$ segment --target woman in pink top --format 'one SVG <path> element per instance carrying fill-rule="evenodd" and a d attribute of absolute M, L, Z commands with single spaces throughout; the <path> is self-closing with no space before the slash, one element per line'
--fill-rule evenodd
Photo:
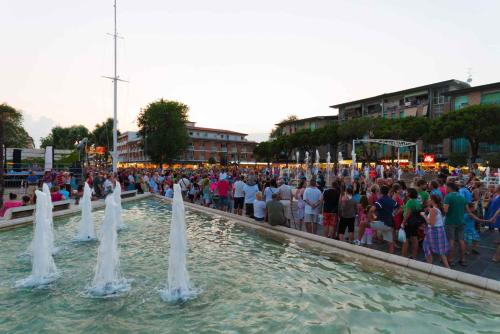
<path fill-rule="evenodd" d="M 9 196 L 9 201 L 4 202 L 3 206 L 0 210 L 0 215 L 2 218 L 7 210 L 7 209 L 11 208 L 18 207 L 22 206 L 22 202 L 17 200 L 17 194 L 13 193 L 10 193 Z"/>

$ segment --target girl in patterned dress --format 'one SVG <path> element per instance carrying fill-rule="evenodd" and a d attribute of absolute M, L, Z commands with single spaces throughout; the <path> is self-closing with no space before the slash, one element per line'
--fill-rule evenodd
<path fill-rule="evenodd" d="M 444 266 L 449 268 L 449 264 L 446 255 L 449 249 L 448 242 L 445 231 L 442 213 L 443 211 L 440 197 L 436 195 L 431 195 L 428 210 L 428 214 L 421 213 L 427 224 L 425 236 L 423 243 L 423 248 L 426 259 L 428 263 L 432 264 L 433 258 L 433 254 L 439 255 Z"/>

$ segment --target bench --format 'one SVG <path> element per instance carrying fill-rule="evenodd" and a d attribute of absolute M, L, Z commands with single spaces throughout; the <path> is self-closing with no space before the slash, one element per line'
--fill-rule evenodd
<path fill-rule="evenodd" d="M 29 205 L 27 206 L 23 206 L 11 208 L 7 209 L 2 220 L 9 220 L 33 216 L 35 211 L 36 205 Z M 64 200 L 62 201 L 53 202 L 53 212 L 58 211 L 69 209 L 71 204 L 70 200 Z"/>
<path fill-rule="evenodd" d="M 124 191 L 121 193 L 121 197 L 122 199 L 127 198 L 135 197 L 137 195 L 137 191 L 136 190 L 133 190 L 129 191 Z"/>

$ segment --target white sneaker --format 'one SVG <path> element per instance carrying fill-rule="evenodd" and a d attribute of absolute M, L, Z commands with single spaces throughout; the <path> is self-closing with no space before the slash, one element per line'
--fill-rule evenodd
<path fill-rule="evenodd" d="M 361 245 L 361 241 L 360 240 L 356 240 L 355 239 L 354 244 L 358 246 Z"/>

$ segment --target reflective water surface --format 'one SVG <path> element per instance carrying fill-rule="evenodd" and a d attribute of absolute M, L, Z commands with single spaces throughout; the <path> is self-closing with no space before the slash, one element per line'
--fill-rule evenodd
<path fill-rule="evenodd" d="M 184 303 L 167 303 L 162 300 L 158 292 L 166 282 L 170 206 L 152 199 L 123 205 L 124 223 L 129 227 L 118 235 L 123 276 L 131 280 L 131 289 L 124 297 L 103 299 L 91 298 L 86 292 L 94 274 L 98 243 L 76 243 L 72 241 L 78 226 L 78 215 L 55 220 L 55 244 L 61 248 L 55 260 L 62 276 L 45 290 L 14 289 L 15 281 L 29 275 L 31 268 L 30 259 L 23 255 L 32 239 L 32 227 L 24 228 L 0 233 L 0 333 L 427 333 L 500 333 L 500 297 L 493 295 L 482 297 L 477 293 L 465 292 L 405 275 L 394 274 L 380 269 L 367 269 L 339 257 L 319 255 L 290 243 L 272 240 L 243 229 L 224 219 L 188 211 L 186 217 L 189 242 L 188 269 L 192 282 L 199 291 L 197 297 Z M 99 232 L 103 210 L 94 213 Z"/>

